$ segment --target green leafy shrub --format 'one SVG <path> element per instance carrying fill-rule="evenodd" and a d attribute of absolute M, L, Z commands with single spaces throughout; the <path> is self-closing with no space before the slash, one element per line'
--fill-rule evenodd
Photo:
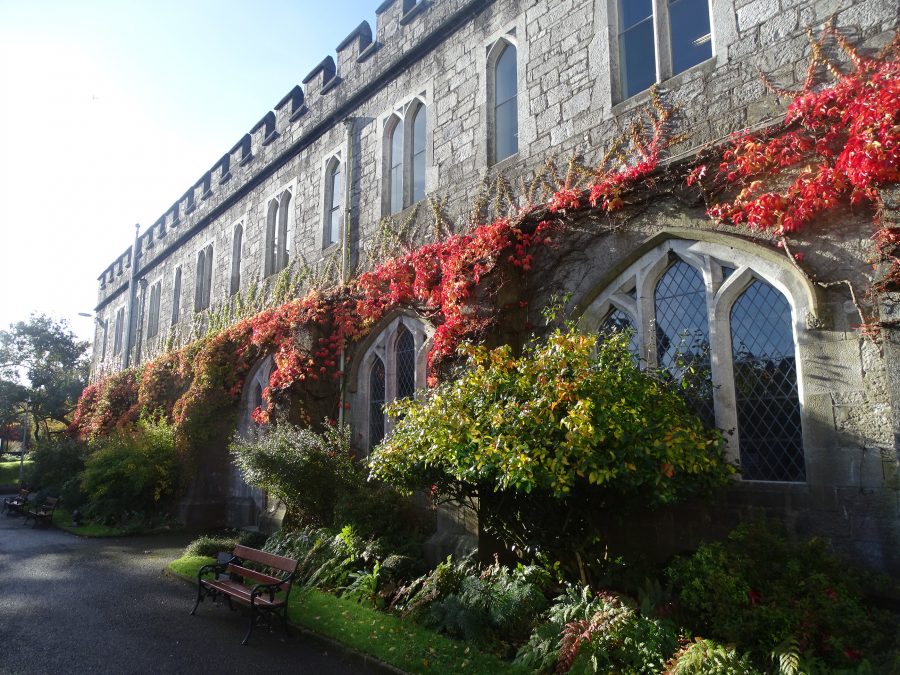
<path fill-rule="evenodd" d="M 667 572 L 693 625 L 705 634 L 749 652 L 758 667 L 769 667 L 772 652 L 788 640 L 795 640 L 801 653 L 820 657 L 828 667 L 854 667 L 864 658 L 890 649 L 892 636 L 890 627 L 896 625 L 896 617 L 867 607 L 863 601 L 863 579 L 838 558 L 828 554 L 825 543 L 816 539 L 793 545 L 763 521 L 739 526 L 726 541 L 702 545 L 694 555 L 672 563 Z"/>
<path fill-rule="evenodd" d="M 81 485 L 88 500 L 86 511 L 89 516 L 104 524 L 117 525 L 132 522 L 152 523 L 169 517 L 176 497 L 180 493 L 179 460 L 175 449 L 173 429 L 162 420 L 156 421 L 141 419 L 134 429 L 119 431 L 98 441 L 95 449 L 85 462 Z"/>
<path fill-rule="evenodd" d="M 666 666 L 665 675 L 763 675 L 753 665 L 748 655 L 740 655 L 733 647 L 720 644 L 711 640 L 699 638 L 682 647 L 672 658 Z"/>
<path fill-rule="evenodd" d="M 60 437 L 42 443 L 33 450 L 30 455 L 32 462 L 26 470 L 25 479 L 28 485 L 38 488 L 41 492 L 49 495 L 61 497 L 66 508 L 70 510 L 80 508 L 86 499 L 81 489 L 80 479 L 89 451 L 87 445 L 71 437 Z"/>
<path fill-rule="evenodd" d="M 537 546 L 559 560 L 583 550 L 596 536 L 597 509 L 616 507 L 618 511 L 674 502 L 688 494 L 705 493 L 726 483 L 732 469 L 726 461 L 720 433 L 706 429 L 671 387 L 638 368 L 628 350 L 625 335 L 616 335 L 599 344 L 596 337 L 570 330 L 553 332 L 546 341 L 527 347 L 522 357 L 514 357 L 510 348 L 466 347 L 469 364 L 459 378 L 443 383 L 422 398 L 398 400 L 388 410 L 397 419 L 393 433 L 375 450 L 371 462 L 371 475 L 407 491 L 433 485 L 439 496 L 462 500 L 478 497 L 482 527 L 519 551 Z"/>
<path fill-rule="evenodd" d="M 264 545 L 267 539 L 265 535 L 256 532 L 240 531 L 231 531 L 217 534 L 204 534 L 193 541 L 184 549 L 183 556 L 195 557 L 199 556 L 206 557 L 214 557 L 220 552 L 231 552 L 239 544 L 253 548 L 259 548 Z"/>
<path fill-rule="evenodd" d="M 461 579 L 458 588 L 431 603 L 427 623 L 441 631 L 472 642 L 496 641 L 518 644 L 527 638 L 537 617 L 543 612 L 547 604 L 542 588 L 548 580 L 545 573 L 537 567 L 518 567 L 511 571 L 496 563 L 477 574 L 468 574 Z"/>
<path fill-rule="evenodd" d="M 642 616 L 620 597 L 608 592 L 594 593 L 589 587 L 569 585 L 555 601 L 548 613 L 547 620 L 532 633 L 528 641 L 517 653 L 515 662 L 537 673 L 593 672 L 613 674 L 657 674 L 677 645 L 675 633 L 665 624 Z"/>
<path fill-rule="evenodd" d="M 330 526 L 335 523 L 335 507 L 342 494 L 356 491 L 364 477 L 355 465 L 351 449 L 349 428 L 326 425 L 323 434 L 282 422 L 261 432 L 258 438 L 235 438 L 229 446 L 235 461 L 249 484 L 264 489 L 285 504 L 289 512 L 305 525 Z"/>

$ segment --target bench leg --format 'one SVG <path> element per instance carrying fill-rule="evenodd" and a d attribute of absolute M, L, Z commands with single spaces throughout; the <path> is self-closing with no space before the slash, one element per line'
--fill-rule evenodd
<path fill-rule="evenodd" d="M 202 585 L 198 584 L 198 589 L 197 598 L 194 606 L 189 615 L 195 615 L 196 610 L 203 599 L 203 589 Z"/>
<path fill-rule="evenodd" d="M 249 627 L 247 632 L 241 644 L 246 646 L 257 622 L 258 618 L 258 614 L 255 607 L 251 605 L 251 615 L 249 623 Z"/>

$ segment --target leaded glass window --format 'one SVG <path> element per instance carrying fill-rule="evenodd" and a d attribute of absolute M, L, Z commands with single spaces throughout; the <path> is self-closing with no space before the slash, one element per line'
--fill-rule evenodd
<path fill-rule="evenodd" d="M 412 397 L 415 391 L 415 347 L 413 337 L 409 330 L 401 327 L 396 344 L 396 394 L 398 399 Z"/>
<path fill-rule="evenodd" d="M 667 270 L 657 283 L 655 296 L 656 334 L 656 350 L 658 367 L 667 371 L 673 379 L 681 384 L 686 400 L 708 426 L 715 426 L 710 360 L 710 341 L 706 294 L 706 287 L 701 273 L 682 260 L 677 260 Z"/>
<path fill-rule="evenodd" d="M 734 304 L 731 311 L 732 351 L 742 477 L 749 480 L 804 481 L 806 476 L 802 440 L 801 414 L 797 381 L 796 361 L 792 328 L 791 309 L 783 295 L 770 285 L 755 279 Z"/>
<path fill-rule="evenodd" d="M 384 438 L 385 432 L 384 406 L 386 393 L 385 388 L 385 370 L 383 362 L 378 357 L 374 357 L 369 376 L 369 447 L 373 448 Z"/>
<path fill-rule="evenodd" d="M 613 332 L 619 332 L 628 331 L 629 335 L 629 351 L 636 357 L 640 357 L 640 351 L 636 326 L 631 317 L 620 309 L 616 308 L 609 313 L 601 326 L 600 330 L 601 334 Z"/>

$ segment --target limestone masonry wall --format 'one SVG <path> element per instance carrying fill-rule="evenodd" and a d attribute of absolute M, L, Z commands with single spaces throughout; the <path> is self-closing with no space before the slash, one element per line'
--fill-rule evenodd
<path fill-rule="evenodd" d="M 433 235 L 433 204 L 442 204 L 447 227 L 461 230 L 485 184 L 502 174 L 513 184 L 532 178 L 550 156 L 562 166 L 575 153 L 588 165 L 600 159 L 610 139 L 636 118 L 650 91 L 623 99 L 618 66 L 616 0 L 388 0 L 379 6 L 375 31 L 364 21 L 253 127 L 100 274 L 93 376 L 121 368 L 127 347 L 131 365 L 158 353 L 167 339 L 182 343 L 202 328 L 207 313 L 194 314 L 198 255 L 212 245 L 211 308 L 230 299 L 235 227 L 242 226 L 240 293 L 266 282 L 265 243 L 271 203 L 290 193 L 285 213 L 288 259 L 299 267 L 321 271 L 338 268 L 343 247 L 325 238 L 326 174 L 336 161 L 350 174 L 345 223 L 349 266 L 364 269 L 384 218 L 420 239 Z M 736 511 L 762 505 L 778 511 L 800 531 L 828 534 L 843 548 L 881 568 L 900 570 L 900 508 L 896 464 L 898 411 L 892 405 L 889 382 L 900 372 L 896 357 L 885 359 L 851 327 L 858 319 L 845 287 L 811 291 L 819 323 L 807 325 L 807 316 L 794 317 L 803 410 L 807 479 L 803 484 L 743 483 L 732 490 L 728 507 Z M 664 100 L 678 107 L 674 132 L 687 135 L 672 151 L 675 161 L 742 128 L 771 125 L 783 118 L 784 105 L 763 86 L 759 71 L 786 88 L 803 83 L 809 61 L 808 28 L 815 30 L 832 16 L 841 31 L 870 48 L 883 45 L 899 25 L 897 0 L 710 0 L 713 57 L 659 83 Z M 572 305 L 584 309 L 627 261 L 636 258 L 649 238 L 677 230 L 728 248 L 728 231 L 716 232 L 702 208 L 671 199 L 639 215 L 628 232 L 589 242 L 546 271 L 538 298 L 562 288 L 573 292 Z M 387 133 L 393 113 L 405 119 L 418 104 L 426 108 L 425 199 L 389 215 Z M 831 215 L 820 247 L 806 256 L 811 273 L 862 283 L 872 214 L 848 213 Z M 494 90 L 489 74 L 498 39 L 516 46 L 518 152 L 494 164 L 491 159 L 494 141 L 489 104 Z M 159 334 L 148 339 L 152 287 L 159 282 Z M 133 288 L 133 327 L 116 337 L 117 317 L 126 317 Z M 180 269 L 179 315 L 173 319 L 176 277 Z M 770 264 L 773 276 L 790 276 L 783 262 Z M 660 537 L 679 528 L 662 526 Z"/>

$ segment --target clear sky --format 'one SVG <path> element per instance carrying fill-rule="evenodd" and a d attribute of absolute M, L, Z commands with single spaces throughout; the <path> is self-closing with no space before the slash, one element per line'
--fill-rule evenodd
<path fill-rule="evenodd" d="M 37 312 L 65 319 L 82 338 L 93 338 L 93 322 L 77 313 L 92 312 L 97 300 L 98 276 L 133 240 L 135 223 L 150 225 L 325 56 L 364 19 L 375 29 L 375 9 L 384 0 L 0 0 L 0 329 Z"/>

